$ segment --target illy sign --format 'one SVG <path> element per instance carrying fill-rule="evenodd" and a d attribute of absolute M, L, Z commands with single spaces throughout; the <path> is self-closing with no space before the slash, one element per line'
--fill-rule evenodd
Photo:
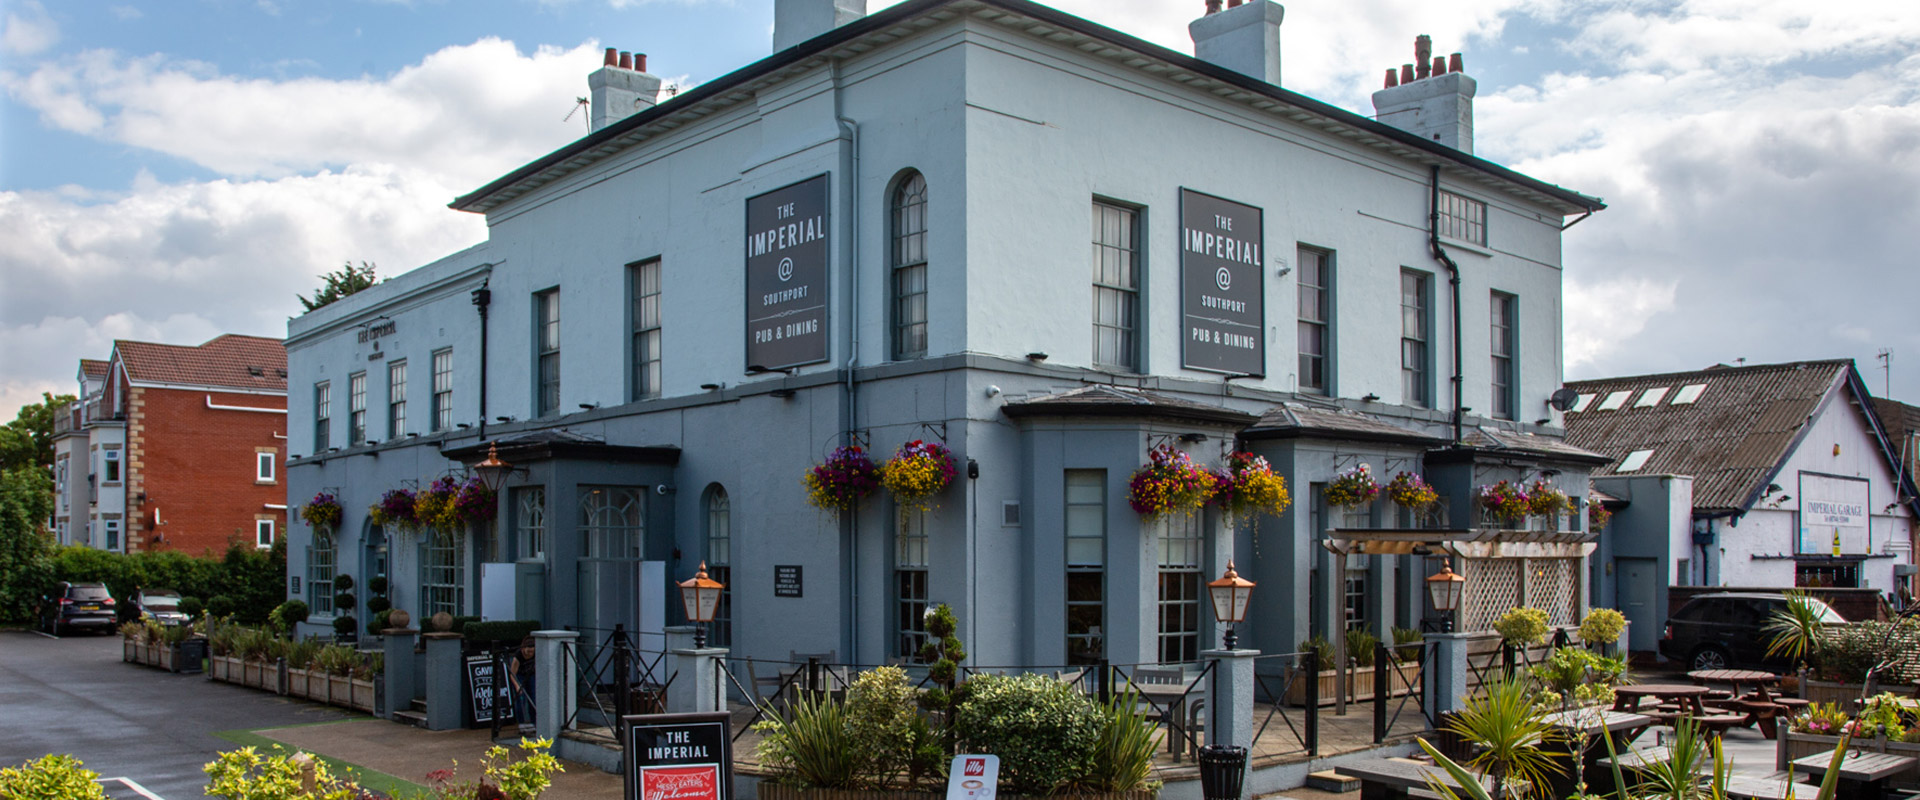
<path fill-rule="evenodd" d="M 956 756 L 950 765 L 946 800 L 994 800 L 997 791 L 998 757 L 990 754 L 962 754 Z"/>

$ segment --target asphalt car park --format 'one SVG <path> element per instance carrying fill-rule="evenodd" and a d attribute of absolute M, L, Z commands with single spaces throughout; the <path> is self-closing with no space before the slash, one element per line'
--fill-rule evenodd
<path fill-rule="evenodd" d="M 182 675 L 122 662 L 120 637 L 91 634 L 56 637 L 30 631 L 0 631 L 0 709 L 4 709 L 5 734 L 0 736 L 0 765 L 15 766 L 51 753 L 73 754 L 106 779 L 103 783 L 110 797 L 179 800 L 202 798 L 206 777 L 201 768 L 219 753 L 242 746 L 214 735 L 218 732 L 328 722 L 359 714 L 206 680 L 203 675 Z"/>

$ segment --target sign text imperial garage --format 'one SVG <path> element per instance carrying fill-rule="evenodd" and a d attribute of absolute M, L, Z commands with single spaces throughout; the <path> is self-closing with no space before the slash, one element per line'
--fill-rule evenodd
<path fill-rule="evenodd" d="M 1264 322 L 1263 210 L 1190 190 L 1181 189 L 1182 363 L 1187 368 L 1234 374 L 1265 376 Z"/>
<path fill-rule="evenodd" d="M 828 357 L 828 261 L 830 254 L 829 178 L 825 174 L 746 200 L 746 366 L 781 368 L 826 361 Z"/>

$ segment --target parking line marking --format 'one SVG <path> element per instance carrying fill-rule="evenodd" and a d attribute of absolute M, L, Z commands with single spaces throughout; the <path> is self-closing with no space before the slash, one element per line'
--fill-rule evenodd
<path fill-rule="evenodd" d="M 149 791 L 139 784 L 129 778 L 123 777 L 116 777 L 114 778 L 100 778 L 96 781 L 104 784 L 111 781 L 116 781 L 148 800 L 163 800 L 165 799 Z"/>
<path fill-rule="evenodd" d="M 46 632 L 37 630 L 31 630 L 32 633 L 51 639 L 58 641 L 62 637 L 55 636 Z"/>

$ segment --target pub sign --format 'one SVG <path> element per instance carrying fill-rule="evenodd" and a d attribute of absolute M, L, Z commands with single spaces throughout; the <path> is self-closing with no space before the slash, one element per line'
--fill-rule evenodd
<path fill-rule="evenodd" d="M 775 369 L 828 360 L 829 192 L 828 175 L 822 175 L 750 198 L 746 202 L 746 365 Z"/>
<path fill-rule="evenodd" d="M 622 718 L 622 724 L 627 726 L 624 783 L 626 800 L 732 800 L 732 766 L 729 713 L 712 713 L 631 715 Z"/>
<path fill-rule="evenodd" d="M 1234 374 L 1265 376 L 1264 322 L 1263 210 L 1187 189 L 1181 189 L 1182 363 L 1187 368 Z"/>

